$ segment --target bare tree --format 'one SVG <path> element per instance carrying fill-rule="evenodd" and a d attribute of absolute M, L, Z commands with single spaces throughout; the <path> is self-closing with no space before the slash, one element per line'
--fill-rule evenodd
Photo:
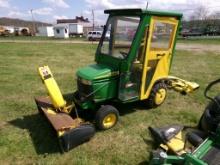
<path fill-rule="evenodd" d="M 216 12 L 210 15 L 209 16 L 208 18 L 214 20 L 220 19 L 220 12 Z"/>
<path fill-rule="evenodd" d="M 193 14 L 194 18 L 194 19 L 199 20 L 206 20 L 208 17 L 209 13 L 208 9 L 204 6 L 200 5 L 202 6 L 198 6 L 195 10 Z"/>

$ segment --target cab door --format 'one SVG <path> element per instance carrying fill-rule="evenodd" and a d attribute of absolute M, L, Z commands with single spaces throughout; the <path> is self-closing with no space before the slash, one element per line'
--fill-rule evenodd
<path fill-rule="evenodd" d="M 153 16 L 150 22 L 149 33 L 147 41 L 146 51 L 142 75 L 141 86 L 141 97 L 140 95 L 141 100 L 146 99 L 148 98 L 150 93 L 151 89 L 156 81 L 160 79 L 168 76 L 171 62 L 171 60 L 173 53 L 173 49 L 177 32 L 178 20 L 172 17 L 159 17 Z"/>

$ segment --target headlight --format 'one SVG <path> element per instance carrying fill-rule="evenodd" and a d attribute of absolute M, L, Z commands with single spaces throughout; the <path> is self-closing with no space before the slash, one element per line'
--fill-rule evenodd
<path fill-rule="evenodd" d="M 92 82 L 90 80 L 82 79 L 83 78 L 78 78 L 81 83 L 87 85 L 92 85 Z"/>

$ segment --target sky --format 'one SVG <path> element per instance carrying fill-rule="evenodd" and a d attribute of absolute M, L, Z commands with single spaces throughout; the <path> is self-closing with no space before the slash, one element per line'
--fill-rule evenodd
<path fill-rule="evenodd" d="M 56 19 L 75 18 L 75 16 L 82 16 L 92 19 L 92 10 L 94 10 L 96 24 L 97 23 L 101 24 L 104 23 L 107 17 L 104 14 L 104 9 L 123 8 L 146 8 L 147 1 L 148 1 L 148 9 L 154 9 L 174 11 L 182 12 L 186 18 L 190 16 L 195 10 L 199 6 L 205 6 L 210 14 L 214 12 L 220 12 L 220 0 L 5 0 L 0 0 L 0 17 L 4 17 L 17 18 L 28 20 L 32 20 L 31 13 L 30 11 L 32 10 L 34 19 L 35 20 L 51 23 L 55 23 Z"/>

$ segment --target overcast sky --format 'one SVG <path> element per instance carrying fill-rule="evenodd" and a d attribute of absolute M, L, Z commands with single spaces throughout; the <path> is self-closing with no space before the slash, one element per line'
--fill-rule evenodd
<path fill-rule="evenodd" d="M 106 17 L 102 15 L 104 9 L 115 8 L 146 8 L 147 0 L 0 0 L 0 17 L 4 17 L 19 18 L 27 20 L 31 20 L 30 10 L 33 9 L 34 20 L 38 20 L 53 23 L 59 18 L 73 18 L 76 16 L 81 16 L 88 17 L 91 21 L 91 13 L 92 9 L 94 10 L 96 23 L 97 22 L 101 23 L 105 22 Z M 206 7 L 210 14 L 211 13 L 216 12 L 220 12 L 220 0 L 148 0 L 149 4 L 149 9 L 170 10 L 174 11 L 183 12 L 186 18 L 193 13 L 194 9 L 201 5 Z"/>

